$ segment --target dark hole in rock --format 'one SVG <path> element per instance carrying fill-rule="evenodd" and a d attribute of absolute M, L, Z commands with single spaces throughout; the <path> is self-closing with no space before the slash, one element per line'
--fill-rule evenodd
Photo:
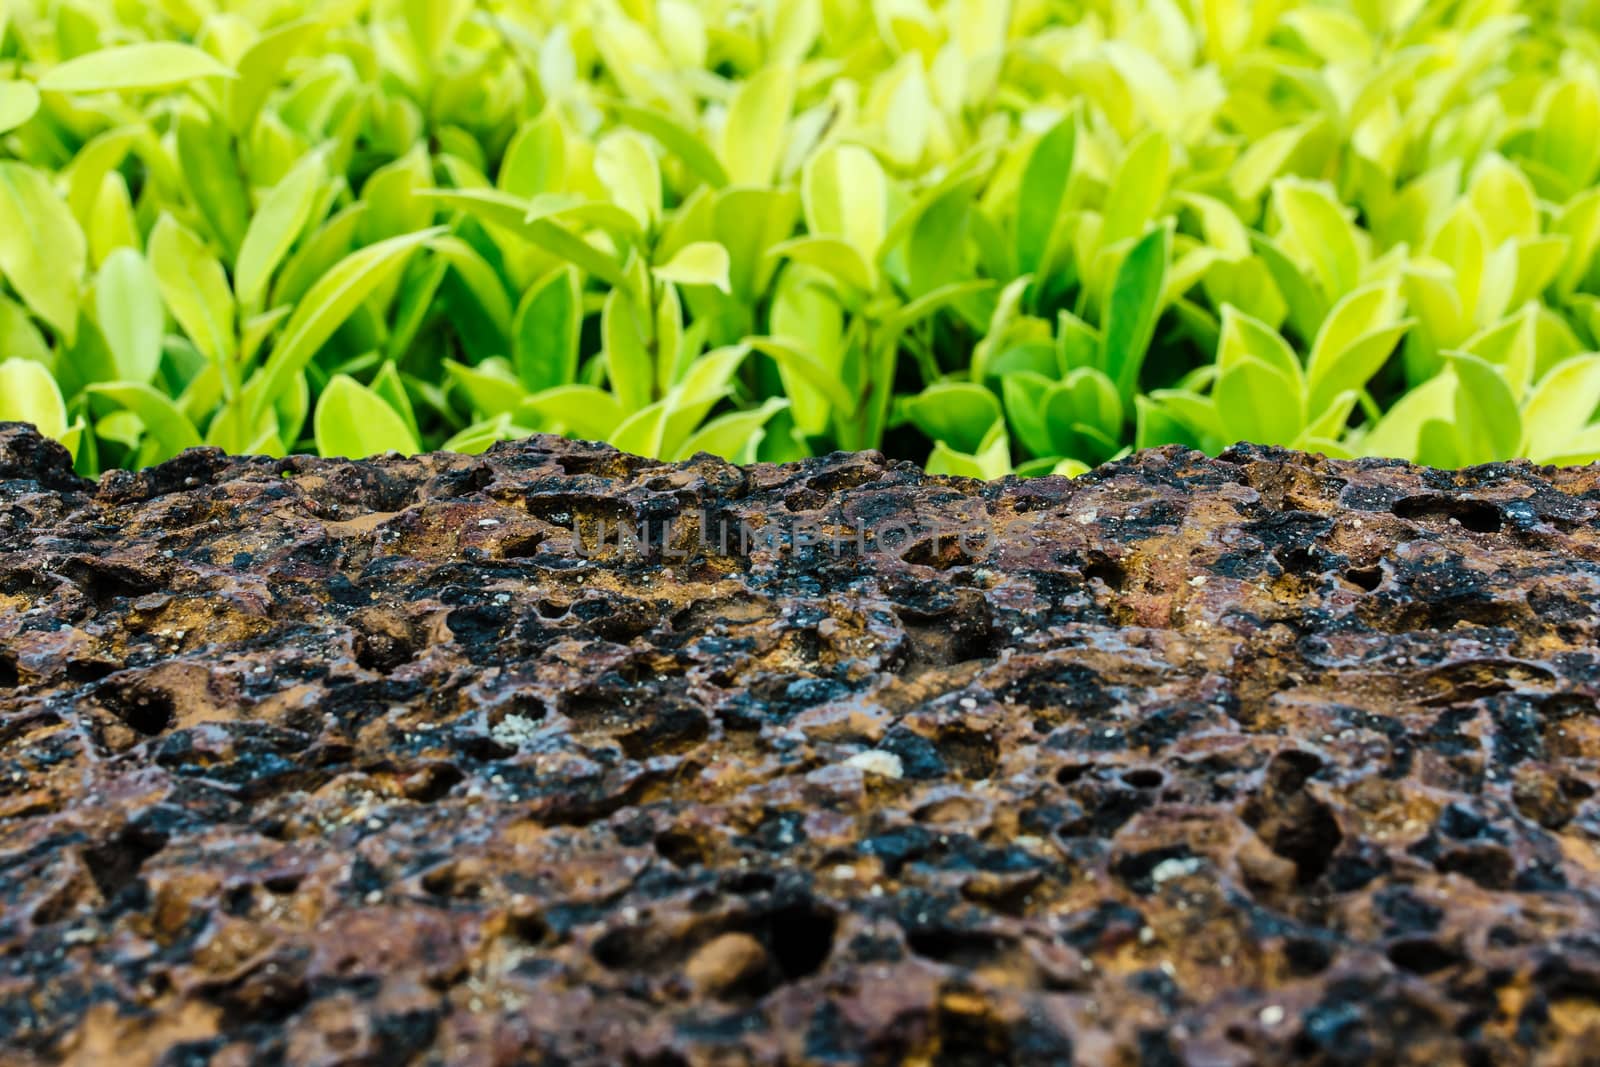
<path fill-rule="evenodd" d="M 1368 592 L 1374 592 L 1382 583 L 1384 576 L 1382 567 L 1375 566 L 1360 568 L 1350 568 L 1346 570 L 1344 576 L 1350 583 Z"/>
<path fill-rule="evenodd" d="M 535 602 L 535 610 L 540 617 L 547 620 L 555 620 L 564 618 L 569 615 L 571 608 L 570 604 L 562 604 L 547 598 L 541 598 Z"/>
<path fill-rule="evenodd" d="M 1457 950 L 1433 938 L 1408 938 L 1393 942 L 1386 951 L 1387 958 L 1397 967 L 1413 974 L 1428 975 L 1460 963 L 1463 958 Z"/>
<path fill-rule="evenodd" d="M 978 590 L 964 588 L 955 591 L 953 601 L 944 604 L 924 606 L 901 603 L 895 609 L 911 642 L 906 668 L 941 667 L 996 655 L 996 640 L 988 603 Z"/>
<path fill-rule="evenodd" d="M 20 677 L 16 661 L 12 656 L 0 653 L 0 690 L 14 688 L 19 685 Z"/>
<path fill-rule="evenodd" d="M 291 872 L 267 877 L 262 884 L 267 890 L 278 895 L 287 895 L 296 892 L 304 880 L 305 876 L 302 872 Z"/>
<path fill-rule="evenodd" d="M 364 669 L 387 675 L 414 657 L 416 651 L 405 637 L 393 633 L 360 631 L 356 634 L 353 643 L 357 664 Z"/>
<path fill-rule="evenodd" d="M 97 694 L 98 702 L 120 720 L 141 735 L 155 736 L 170 728 L 175 717 L 176 708 L 173 696 L 164 690 L 134 680 L 118 684 L 104 683 Z"/>
<path fill-rule="evenodd" d="M 501 544 L 499 554 L 502 559 L 524 559 L 536 556 L 546 540 L 546 534 L 542 531 L 534 533 L 507 537 Z"/>
<path fill-rule="evenodd" d="M 1076 763 L 1062 766 L 1056 771 L 1055 778 L 1057 783 L 1065 785 L 1076 782 L 1086 774 L 1094 769 L 1094 763 Z"/>
<path fill-rule="evenodd" d="M 654 847 L 658 855 L 680 869 L 707 864 L 710 854 L 701 838 L 683 831 L 669 830 L 655 836 Z"/>
<path fill-rule="evenodd" d="M 144 863 L 166 845 L 166 837 L 150 831 L 133 827 L 126 827 L 114 837 L 107 841 L 83 850 L 84 862 L 101 895 L 109 901 L 137 877 Z"/>
<path fill-rule="evenodd" d="M 1342 833 L 1335 817 L 1327 805 L 1308 797 L 1302 796 L 1294 799 L 1274 822 L 1266 840 L 1273 851 L 1294 863 L 1299 881 L 1303 884 L 1313 881 L 1327 869 L 1330 860 L 1342 840 Z"/>
<path fill-rule="evenodd" d="M 1321 973 L 1331 964 L 1334 955 L 1333 948 L 1321 941 L 1306 936 L 1287 939 L 1282 949 L 1291 974 L 1297 977 L 1309 977 Z"/>
<path fill-rule="evenodd" d="M 907 946 L 918 956 L 952 966 L 967 968 L 976 968 L 992 963 L 1011 949 L 1014 943 L 995 932 L 978 929 L 965 930 L 948 927 L 938 927 L 907 932 Z"/>
<path fill-rule="evenodd" d="M 76 557 L 60 562 L 54 572 L 72 582 L 99 608 L 108 607 L 112 601 L 119 599 L 133 599 L 160 589 L 161 582 L 157 576 L 126 564 L 91 558 Z"/>
<path fill-rule="evenodd" d="M 1455 848 L 1440 855 L 1434 864 L 1435 869 L 1443 873 L 1456 873 L 1466 876 L 1483 888 L 1502 891 L 1511 887 L 1515 874 L 1515 863 L 1510 852 L 1502 846 L 1487 844 L 1476 844 L 1471 846 Z"/>
<path fill-rule="evenodd" d="M 944 1006 L 938 1014 L 938 1050 L 932 1062 L 933 1067 L 988 1067 L 993 1064 L 1017 1062 L 1010 1026 L 989 1011 L 976 1012 L 956 1011 Z M 1041 1060 L 1036 1062 L 1071 1062 L 1070 1056 L 1065 1060 Z"/>
<path fill-rule="evenodd" d="M 451 764 L 435 762 L 429 764 L 408 776 L 402 783 L 402 789 L 406 798 L 419 803 L 435 803 L 448 795 L 455 785 L 464 780 L 465 774 L 461 769 Z"/>
<path fill-rule="evenodd" d="M 919 540 L 910 545 L 900 556 L 905 562 L 941 570 L 973 565 L 978 560 L 972 553 L 967 542 L 958 537 L 946 536 L 935 536 Z"/>
<path fill-rule="evenodd" d="M 457 862 L 448 862 L 423 874 L 419 882 L 425 891 L 435 896 L 444 898 L 472 900 L 481 897 L 484 888 L 479 876 L 470 866 Z"/>
<path fill-rule="evenodd" d="M 1305 784 L 1324 767 L 1322 760 L 1314 754 L 1297 750 L 1286 750 L 1274 755 L 1267 768 L 1262 789 L 1246 805 L 1243 812 L 1244 819 L 1277 855 L 1294 862 L 1300 884 L 1312 882 L 1324 872 L 1343 839 L 1336 817 L 1328 806 L 1305 790 Z"/>
<path fill-rule="evenodd" d="M 1323 759 L 1313 753 L 1290 748 L 1275 754 L 1269 764 L 1266 773 L 1267 786 L 1271 791 L 1289 793 L 1299 789 L 1324 767 Z"/>
<path fill-rule="evenodd" d="M 1196 859 L 1194 852 L 1186 844 L 1148 849 L 1139 852 L 1122 854 L 1113 864 L 1113 873 L 1136 893 L 1147 896 L 1158 887 L 1154 876 L 1158 867 L 1169 861 L 1182 861 Z"/>
<path fill-rule="evenodd" d="M 1101 581 L 1110 591 L 1117 592 L 1122 590 L 1128 579 L 1127 571 L 1123 566 L 1100 553 L 1091 553 L 1089 560 L 1082 566 L 1081 570 L 1085 581 Z"/>
<path fill-rule="evenodd" d="M 767 942 L 773 958 L 786 981 L 792 981 L 809 976 L 820 970 L 831 954 L 838 925 L 838 917 L 834 912 L 812 901 L 801 901 L 772 912 L 765 924 Z"/>
<path fill-rule="evenodd" d="M 941 733 L 936 743 L 941 758 L 961 777 L 972 780 L 984 780 L 990 777 L 998 764 L 999 754 L 999 743 L 990 735 L 963 727 L 957 727 Z"/>
<path fill-rule="evenodd" d="M 1153 789 L 1158 788 L 1165 782 L 1165 777 L 1161 771 L 1151 768 L 1139 768 L 1123 772 L 1121 778 L 1127 784 L 1138 789 Z"/>
<path fill-rule="evenodd" d="M 1502 513 L 1498 507 L 1482 501 L 1432 496 L 1408 497 L 1396 502 L 1391 510 L 1400 518 L 1418 522 L 1439 522 L 1448 523 L 1453 519 L 1456 524 L 1472 532 L 1487 534 L 1500 532 L 1503 524 Z"/>
<path fill-rule="evenodd" d="M 544 916 L 535 911 L 512 912 L 507 918 L 507 930 L 514 939 L 531 946 L 541 945 L 550 937 L 552 930 Z"/>
<path fill-rule="evenodd" d="M 704 712 L 687 704 L 667 703 L 652 711 L 642 710 L 639 714 L 645 721 L 636 728 L 617 735 L 615 739 L 630 759 L 642 760 L 654 756 L 679 754 L 692 748 L 704 741 L 709 734 L 709 721 Z"/>
<path fill-rule="evenodd" d="M 101 680 L 123 669 L 126 665 L 118 661 L 102 659 L 90 659 L 86 660 L 74 660 L 67 665 L 66 676 L 69 681 L 79 684 L 90 684 Z"/>

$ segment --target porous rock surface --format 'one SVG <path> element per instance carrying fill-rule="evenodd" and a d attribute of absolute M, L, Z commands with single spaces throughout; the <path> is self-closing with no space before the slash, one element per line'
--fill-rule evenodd
<path fill-rule="evenodd" d="M 80 483 L 60 449 L 10 425 L 0 428 L 0 1060 L 132 1064 L 974 1064 L 1577 1063 L 1600 1047 L 1600 531 L 1600 472 L 1505 464 L 1452 473 L 1243 447 L 1215 459 L 1173 448 L 1146 453 L 1077 479 L 965 483 L 864 454 L 741 469 L 707 457 L 672 466 L 547 437 L 488 453 L 350 462 L 186 454 L 156 469 Z M 728 524 L 846 534 L 844 546 L 700 536 Z M 674 548 L 590 539 L 601 520 L 670 533 Z M 994 536 L 934 539 L 957 525 Z"/>

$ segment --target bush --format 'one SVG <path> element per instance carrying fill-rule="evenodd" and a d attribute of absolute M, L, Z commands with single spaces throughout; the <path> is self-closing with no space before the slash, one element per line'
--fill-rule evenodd
<path fill-rule="evenodd" d="M 1600 47 L 1586 3 L 1044 0 L 281 0 L 230 6 L 210 0 L 11 0 L 0 51 L 0 275 L 0 417 L 25 418 L 72 446 L 83 471 L 158 461 L 196 443 L 267 454 L 477 449 L 538 430 L 582 435 L 669 459 L 705 450 L 744 461 L 877 446 L 961 474 L 1072 472 L 1135 448 L 1178 442 L 1213 450 L 1237 439 L 1457 466 L 1521 455 L 1552 462 L 1599 458 L 1600 294 Z"/>

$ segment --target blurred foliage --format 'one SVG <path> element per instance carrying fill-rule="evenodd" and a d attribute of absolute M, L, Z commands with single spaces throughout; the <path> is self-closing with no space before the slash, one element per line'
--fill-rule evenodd
<path fill-rule="evenodd" d="M 1600 188 L 1600 40 L 1594 3 L 1214 0 L 8 0 L 0 15 L 0 417 L 28 419 L 73 448 L 82 471 L 153 463 L 197 443 L 266 454 L 477 449 L 540 430 L 602 439 L 639 454 L 785 460 L 836 448 L 882 448 L 958 475 L 1072 473 L 1135 448 L 1176 442 L 1213 450 L 1239 439 L 1456 466 L 1523 455 L 1549 462 L 1600 458 Z"/>

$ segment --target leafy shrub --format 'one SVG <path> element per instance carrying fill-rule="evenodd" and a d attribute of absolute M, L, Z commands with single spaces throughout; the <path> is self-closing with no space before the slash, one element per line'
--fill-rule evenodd
<path fill-rule="evenodd" d="M 266 454 L 474 448 L 542 429 L 604 439 L 641 454 L 786 459 L 833 448 L 881 447 L 960 474 L 1073 472 L 1133 448 L 1178 442 L 1214 450 L 1239 439 L 1455 465 L 1526 455 L 1544 461 L 1600 458 L 1600 266 L 1600 48 L 1589 5 L 1482 0 L 1269 0 L 260 0 L 10 0 L 0 19 L 0 417 L 25 417 L 73 447 L 83 470 L 148 463 L 200 442 Z"/>

